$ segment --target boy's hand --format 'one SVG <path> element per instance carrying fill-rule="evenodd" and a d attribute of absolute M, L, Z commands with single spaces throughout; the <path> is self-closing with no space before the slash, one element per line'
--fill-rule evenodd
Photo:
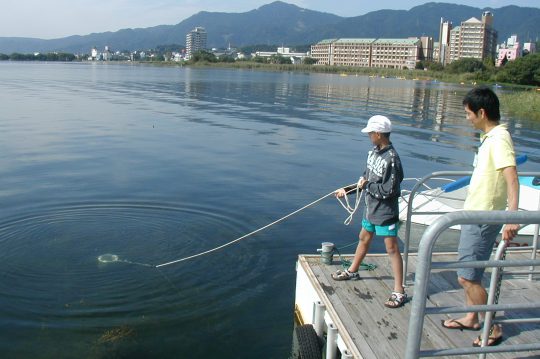
<path fill-rule="evenodd" d="M 360 189 L 364 189 L 368 181 L 362 177 L 361 176 L 358 182 L 358 184 L 357 184 Z"/>
<path fill-rule="evenodd" d="M 334 193 L 336 197 L 340 198 L 345 196 L 346 194 L 346 192 L 344 188 L 339 188 L 341 189 L 336 190 Z"/>

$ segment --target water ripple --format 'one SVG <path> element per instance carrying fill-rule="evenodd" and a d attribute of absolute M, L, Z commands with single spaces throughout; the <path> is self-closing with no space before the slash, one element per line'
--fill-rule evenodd
<path fill-rule="evenodd" d="M 177 205 L 158 203 L 95 203 L 79 205 L 67 205 L 37 210 L 23 217 L 9 219 L 0 224 L 0 272 L 3 276 L 0 282 L 2 318 L 24 322 L 28 327 L 40 328 L 45 320 L 49 326 L 67 328 L 73 325 L 95 327 L 106 318 L 108 323 L 133 323 L 148 315 L 155 320 L 171 321 L 206 316 L 225 306 L 247 300 L 250 296 L 249 290 L 238 296 L 238 288 L 248 287 L 250 282 L 259 280 L 267 261 L 265 250 L 246 252 L 242 245 L 234 246 L 208 256 L 203 259 L 157 269 L 153 265 L 194 254 L 225 243 L 249 231 L 245 224 L 234 214 L 189 204 Z M 98 257 L 104 254 L 116 254 L 121 261 L 109 263 L 99 262 Z M 199 305 L 193 303 L 214 302 L 215 298 L 221 298 L 220 305 Z M 257 267 L 257 271 L 242 272 L 245 267 Z"/>

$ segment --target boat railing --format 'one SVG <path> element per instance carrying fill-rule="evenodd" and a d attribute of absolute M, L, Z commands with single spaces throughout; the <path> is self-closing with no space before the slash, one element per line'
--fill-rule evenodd
<path fill-rule="evenodd" d="M 446 348 L 431 350 L 421 350 L 421 341 L 425 315 L 476 312 L 487 312 L 484 327 L 483 338 L 487 338 L 491 323 L 531 323 L 540 322 L 540 318 L 520 318 L 501 320 L 493 320 L 493 313 L 497 311 L 528 310 L 540 309 L 540 301 L 522 303 L 512 302 L 498 304 L 496 299 L 499 286 L 497 282 L 501 279 L 497 269 L 492 272 L 487 305 L 440 307 L 427 307 L 428 287 L 432 269 L 483 268 L 493 268 L 539 266 L 540 260 L 536 259 L 524 260 L 503 260 L 506 243 L 502 240 L 493 259 L 486 261 L 474 261 L 462 262 L 458 261 L 444 262 L 432 262 L 433 249 L 436 241 L 443 232 L 452 226 L 466 224 L 498 224 L 515 223 L 540 225 L 540 210 L 538 211 L 458 211 L 446 214 L 437 219 L 427 228 L 422 237 L 419 244 L 411 312 L 410 317 L 416 320 L 409 320 L 409 327 L 405 355 L 405 359 L 415 359 L 420 357 L 449 356 L 471 354 L 479 354 L 481 359 L 486 353 L 520 352 L 534 350 L 540 350 L 540 342 L 511 345 L 506 345 L 462 348 Z"/>
<path fill-rule="evenodd" d="M 430 188 L 427 184 L 428 181 L 437 180 L 447 180 L 448 177 L 457 177 L 470 176 L 473 171 L 438 171 L 427 175 L 417 181 L 416 183 L 408 194 L 407 209 L 407 214 L 405 222 L 404 247 L 403 252 L 403 283 L 407 285 L 408 265 L 408 258 L 410 250 L 411 230 L 412 222 L 411 220 L 413 215 L 440 215 L 448 213 L 446 212 L 437 212 L 416 210 L 413 206 L 414 199 L 417 194 L 421 193 L 420 191 L 425 188 Z M 539 227 L 537 223 L 536 225 L 533 238 L 532 245 L 528 247 L 521 247 L 518 249 L 531 249 L 531 259 L 536 259 L 536 249 L 538 249 L 538 241 Z M 531 266 L 528 270 L 514 274 L 524 274 L 529 276 L 529 280 L 532 280 L 535 273 L 535 267 Z M 518 172 L 518 176 L 531 176 L 533 177 L 540 176 L 540 172 Z M 540 201 L 538 209 L 540 211 Z M 520 223 L 523 225 L 526 223 Z"/>

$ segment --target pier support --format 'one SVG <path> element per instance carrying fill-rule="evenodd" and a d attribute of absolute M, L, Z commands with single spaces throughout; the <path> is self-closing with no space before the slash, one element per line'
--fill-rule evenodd
<path fill-rule="evenodd" d="M 336 359 L 337 355 L 337 340 L 338 332 L 337 328 L 333 323 L 329 323 L 328 326 L 327 334 L 326 349 L 326 359 Z"/>
<path fill-rule="evenodd" d="M 317 301 L 313 303 L 315 304 L 314 305 L 313 326 L 319 338 L 323 339 L 324 337 L 324 332 L 325 320 L 324 318 L 326 307 L 321 301 Z"/>

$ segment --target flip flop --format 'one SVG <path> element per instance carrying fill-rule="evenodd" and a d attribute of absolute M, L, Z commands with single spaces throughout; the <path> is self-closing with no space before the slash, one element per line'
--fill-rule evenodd
<path fill-rule="evenodd" d="M 453 329 L 451 330 L 458 329 L 462 331 L 465 330 L 473 331 L 477 331 L 481 329 L 481 326 L 476 327 L 472 326 L 467 326 L 455 319 L 451 319 L 449 323 L 454 323 L 458 325 L 456 326 L 447 326 L 449 325 L 445 324 L 445 320 L 441 320 L 441 324 L 444 328 L 449 329 Z"/>
<path fill-rule="evenodd" d="M 502 342 L 503 338 L 502 334 L 501 336 L 494 338 L 496 337 L 490 336 L 488 338 L 488 342 L 486 346 L 494 346 L 498 345 Z M 478 336 L 477 341 L 479 342 L 473 342 L 473 347 L 481 347 L 482 340 L 481 336 Z"/>

